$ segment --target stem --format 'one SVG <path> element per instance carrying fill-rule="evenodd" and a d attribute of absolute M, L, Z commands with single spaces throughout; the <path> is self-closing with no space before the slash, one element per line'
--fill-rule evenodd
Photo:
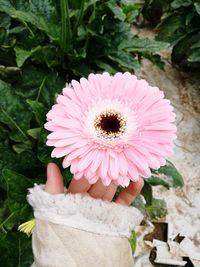
<path fill-rule="evenodd" d="M 80 11 L 79 12 L 79 16 L 76 23 L 76 24 L 74 28 L 74 32 L 73 30 L 74 37 L 77 33 L 77 29 L 79 25 L 80 25 L 84 14 L 84 10 L 85 0 L 81 0 Z"/>
<path fill-rule="evenodd" d="M 42 82 L 39 88 L 37 98 L 36 96 L 36 101 L 38 101 L 41 93 L 41 91 L 43 88 L 47 77 L 45 77 L 42 81 Z"/>
<path fill-rule="evenodd" d="M 9 221 L 10 217 L 11 219 L 15 213 L 16 212 L 12 212 L 0 225 L 0 228 L 2 228 L 4 224 L 8 221 Z"/>
<path fill-rule="evenodd" d="M 24 137 L 27 138 L 26 134 L 24 132 L 17 124 L 7 112 L 1 107 L 0 108 L 4 114 L 12 123 Z"/>
<path fill-rule="evenodd" d="M 65 51 L 69 49 L 71 38 L 71 28 L 69 14 L 69 9 L 68 0 L 61 0 L 61 34 L 60 40 L 61 42 L 61 48 Z"/>

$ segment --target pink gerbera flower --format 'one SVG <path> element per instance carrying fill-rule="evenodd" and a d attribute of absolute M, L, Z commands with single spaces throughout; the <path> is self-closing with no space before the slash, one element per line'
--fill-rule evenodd
<path fill-rule="evenodd" d="M 171 153 L 175 136 L 176 128 L 174 124 L 175 115 L 169 100 L 163 99 L 165 94 L 156 87 L 152 87 L 144 80 L 138 80 L 136 76 L 126 72 L 125 74 L 119 73 L 112 76 L 107 73 L 99 74 L 90 74 L 88 79 L 81 78 L 79 82 L 73 80 L 71 85 L 63 89 L 63 95 L 57 96 L 57 102 L 47 114 L 48 121 L 45 125 L 46 129 L 52 132 L 48 136 L 47 145 L 55 147 L 52 152 L 52 157 L 64 157 L 63 163 L 63 167 L 66 168 L 71 165 L 70 169 L 76 180 L 85 177 L 92 184 L 101 179 L 104 185 L 109 185 L 111 181 L 124 186 L 128 186 L 130 180 L 137 181 L 140 176 L 146 178 L 151 176 L 151 169 L 156 169 L 165 164 L 165 157 Z"/>

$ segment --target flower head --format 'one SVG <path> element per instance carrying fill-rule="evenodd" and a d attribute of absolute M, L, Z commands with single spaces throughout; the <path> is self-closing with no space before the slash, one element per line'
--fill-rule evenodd
<path fill-rule="evenodd" d="M 140 176 L 147 178 L 151 175 L 151 169 L 156 169 L 165 164 L 165 157 L 171 153 L 175 136 L 176 128 L 174 124 L 175 115 L 169 100 L 164 99 L 164 94 L 156 87 L 152 87 L 144 80 L 138 80 L 136 76 L 126 72 L 126 73 L 118 73 L 112 76 L 107 73 L 99 74 L 90 74 L 87 80 L 81 77 L 80 82 L 73 80 L 71 85 L 63 89 L 63 94 L 57 97 L 57 102 L 47 114 L 47 122 L 44 127 L 51 132 L 48 136 L 47 145 L 54 146 L 52 153 L 52 157 L 64 157 L 63 164 L 64 169 L 70 166 L 70 169 L 76 180 L 84 177 L 92 184 L 100 178 L 105 185 L 109 185 L 111 181 L 117 184 L 125 186 L 129 184 L 130 180 L 137 181 Z"/>

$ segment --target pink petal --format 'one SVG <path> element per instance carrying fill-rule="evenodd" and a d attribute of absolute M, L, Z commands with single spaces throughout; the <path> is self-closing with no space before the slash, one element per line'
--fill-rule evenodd
<path fill-rule="evenodd" d="M 89 183 L 91 184 L 95 184 L 99 179 L 99 177 L 95 175 L 94 177 L 93 175 L 93 177 L 89 179 Z"/>
<path fill-rule="evenodd" d="M 103 179 L 101 180 L 102 182 L 105 186 L 109 186 L 112 180 L 111 179 L 110 180 L 108 176 L 106 179 Z"/>
<path fill-rule="evenodd" d="M 82 148 L 80 147 L 84 147 L 89 143 L 85 140 L 80 140 L 80 141 L 71 145 L 65 147 L 66 151 L 65 149 L 66 153 L 66 155 L 71 153 L 77 149 Z"/>
<path fill-rule="evenodd" d="M 55 142 L 55 146 L 57 147 L 61 147 L 70 145 L 76 143 L 78 143 L 80 139 L 81 138 L 75 137 L 71 137 L 73 138 L 62 139 L 58 141 Z"/>
<path fill-rule="evenodd" d="M 92 96 L 93 100 L 96 95 L 96 93 L 92 85 L 87 79 L 83 78 L 80 79 L 80 84 L 82 88 L 82 91 L 83 89 L 86 95 L 87 93 L 87 97 L 90 98 L 90 101 Z"/>
<path fill-rule="evenodd" d="M 90 151 L 83 157 L 79 160 L 78 167 L 77 166 L 78 170 L 78 171 L 82 171 L 86 169 L 91 164 L 95 157 L 97 153 L 97 151 L 96 150 L 92 150 Z"/>
<path fill-rule="evenodd" d="M 110 86 L 112 79 L 110 76 L 110 74 L 105 72 L 106 73 L 103 73 L 100 82 L 101 80 L 101 87 L 100 85 L 102 95 L 106 98 L 110 98 L 111 94 L 110 93 Z"/>
<path fill-rule="evenodd" d="M 65 131 L 59 131 L 55 132 L 57 131 L 51 133 L 51 134 L 48 135 L 48 139 L 54 139 L 67 138 L 80 136 L 80 133 L 76 133 L 68 130 L 63 130 Z"/>
<path fill-rule="evenodd" d="M 79 160 L 78 159 L 74 159 L 71 163 L 70 170 L 71 174 L 72 172 L 73 174 L 78 172 L 77 167 Z M 66 158 L 67 160 L 67 157 Z"/>
<path fill-rule="evenodd" d="M 84 172 L 78 172 L 74 174 L 74 179 L 79 180 L 82 178 L 84 174 L 82 173 Z"/>
<path fill-rule="evenodd" d="M 175 132 L 177 129 L 175 125 L 163 123 L 159 122 L 161 123 L 155 123 L 154 125 L 144 126 L 144 129 L 146 130 L 150 130 L 165 131 L 163 130 L 167 131 L 171 131 Z"/>
<path fill-rule="evenodd" d="M 157 159 L 155 155 L 149 153 L 148 150 L 143 147 L 135 147 L 134 149 L 136 150 L 138 154 L 142 154 L 143 158 L 146 159 L 146 160 L 148 163 L 149 164 L 150 168 L 154 169 L 158 169 L 160 167 L 160 163 Z"/>
<path fill-rule="evenodd" d="M 84 146 L 82 147 L 77 149 L 68 155 L 67 158 L 69 161 L 72 160 L 73 160 L 78 157 L 82 155 L 83 153 L 87 151 L 90 152 L 88 151 L 92 148 L 89 146 Z"/>
<path fill-rule="evenodd" d="M 111 155 L 110 159 L 109 174 L 112 178 L 113 179 L 117 179 L 119 175 L 119 163 L 117 155 L 114 156 L 116 157 L 112 157 Z"/>
<path fill-rule="evenodd" d="M 49 146 L 55 146 L 55 144 L 57 140 L 47 140 L 46 145 Z"/>
<path fill-rule="evenodd" d="M 128 161 L 128 172 L 131 178 L 132 176 L 132 179 L 136 179 L 137 180 L 139 176 L 139 173 L 137 168 L 134 163 L 133 163 L 130 161 Z"/>
<path fill-rule="evenodd" d="M 119 165 L 120 173 L 122 176 L 126 176 L 128 171 L 128 169 L 126 157 L 125 157 L 123 152 L 118 154 L 119 160 Z"/>
<path fill-rule="evenodd" d="M 63 119 L 57 118 L 53 118 L 55 119 L 51 121 L 58 126 L 68 129 L 76 129 L 81 130 L 81 125 L 79 121 L 79 124 L 77 120 L 68 120 L 64 118 Z"/>
<path fill-rule="evenodd" d="M 97 95 L 101 95 L 101 86 L 99 80 L 100 80 L 96 74 L 91 73 L 88 77 L 88 79 L 93 88 L 93 89 L 96 93 Z"/>
<path fill-rule="evenodd" d="M 58 103 L 59 107 L 64 106 L 62 107 L 67 107 L 67 111 L 72 110 L 70 109 L 76 110 L 77 108 L 79 112 L 80 110 L 80 106 L 82 104 L 78 101 L 76 101 L 75 95 L 73 91 L 73 97 L 72 99 L 68 99 L 70 98 L 63 95 L 58 95 L 57 99 L 56 97 L 56 102 Z"/>
<path fill-rule="evenodd" d="M 97 172 L 97 170 L 99 167 L 103 159 L 103 155 L 104 153 L 103 152 L 99 150 L 96 156 L 96 158 L 94 158 L 94 160 L 91 165 L 91 171 L 93 172 Z"/>
<path fill-rule="evenodd" d="M 56 157 L 57 158 L 61 157 L 66 156 L 66 149 L 67 148 L 63 147 L 56 148 L 58 147 L 54 148 L 51 154 L 51 157 Z"/>
<path fill-rule="evenodd" d="M 165 157 L 166 155 L 166 151 L 164 151 L 164 146 L 157 143 L 158 144 L 156 144 L 152 142 L 151 143 L 149 139 L 142 138 L 143 142 L 144 140 L 143 145 L 149 152 L 159 156 Z"/>
<path fill-rule="evenodd" d="M 138 103 L 142 101 L 142 100 L 146 95 L 147 93 L 148 95 L 148 84 L 145 80 L 141 79 L 143 80 L 138 80 L 135 86 L 134 95 L 134 96 L 137 100 Z"/>
<path fill-rule="evenodd" d="M 125 149 L 124 152 L 127 158 L 135 164 L 135 166 L 136 166 L 141 169 L 148 168 L 148 164 L 140 157 L 138 155 L 135 150 L 131 149 L 127 148 L 129 149 Z"/>
<path fill-rule="evenodd" d="M 55 125 L 55 122 L 54 124 L 51 120 L 50 122 L 48 122 L 44 124 L 44 128 L 50 131 L 53 131 L 66 130 L 65 128 L 61 126 Z"/>
<path fill-rule="evenodd" d="M 100 174 L 101 178 L 106 178 L 108 170 L 109 164 L 109 153 L 107 152 L 105 152 L 102 162 L 100 166 Z"/>
<path fill-rule="evenodd" d="M 69 161 L 68 162 L 67 157 L 65 157 L 62 163 L 63 168 L 67 168 L 71 165 L 71 161 Z"/>

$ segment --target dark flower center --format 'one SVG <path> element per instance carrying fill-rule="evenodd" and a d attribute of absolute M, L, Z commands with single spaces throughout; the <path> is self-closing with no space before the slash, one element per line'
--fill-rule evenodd
<path fill-rule="evenodd" d="M 126 122 L 124 118 L 121 113 L 113 111 L 108 110 L 97 115 L 94 122 L 94 126 L 97 132 L 99 137 L 102 137 L 107 139 L 111 139 L 120 137 L 124 132 L 126 128 Z"/>
<path fill-rule="evenodd" d="M 120 121 L 116 114 L 114 116 L 114 114 L 112 115 L 104 115 L 102 116 L 100 121 L 96 126 L 101 129 L 108 134 L 111 133 L 117 133 L 120 129 Z"/>

